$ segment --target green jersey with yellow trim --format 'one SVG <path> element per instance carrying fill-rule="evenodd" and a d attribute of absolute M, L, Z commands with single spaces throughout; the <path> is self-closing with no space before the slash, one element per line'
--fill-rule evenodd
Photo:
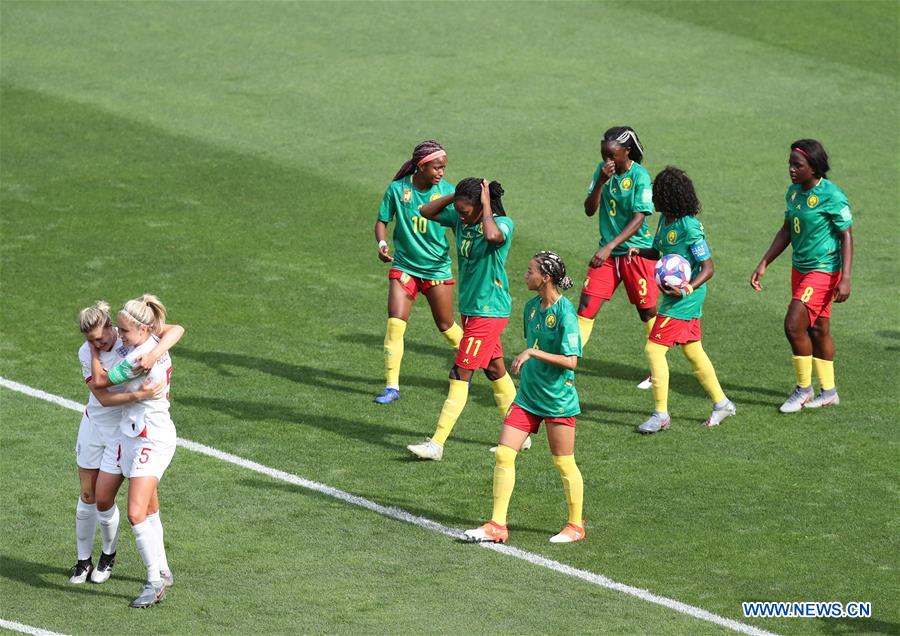
<path fill-rule="evenodd" d="M 440 197 L 454 192 L 453 186 L 444 180 L 424 191 L 413 186 L 411 175 L 393 182 L 388 186 L 379 209 L 378 219 L 386 224 L 396 219 L 393 236 L 394 258 L 391 266 L 413 276 L 429 280 L 447 280 L 452 278 L 449 244 L 444 228 L 422 216 L 419 212 L 423 205 Z"/>
<path fill-rule="evenodd" d="M 632 162 L 631 167 L 621 175 L 614 173 L 602 187 L 599 213 L 600 247 L 604 246 L 619 234 L 632 219 L 636 212 L 649 216 L 653 213 L 652 192 L 652 182 L 648 172 L 639 162 Z M 611 255 L 624 255 L 630 247 L 643 248 L 652 247 L 652 236 L 645 220 L 635 234 L 614 249 Z M 588 194 L 592 193 L 603 166 L 602 161 L 595 171 L 588 189 Z"/>
<path fill-rule="evenodd" d="M 823 177 L 817 185 L 808 191 L 803 191 L 799 184 L 793 184 L 787 189 L 785 218 L 790 225 L 793 267 L 803 273 L 812 271 L 835 272 L 842 268 L 841 243 L 841 232 L 852 226 L 852 215 L 847 197 L 841 189 Z"/>
<path fill-rule="evenodd" d="M 494 216 L 494 220 L 504 237 L 504 241 L 498 245 L 484 239 L 482 223 L 472 225 L 464 224 L 452 206 L 444 210 L 438 220 L 444 226 L 453 228 L 457 244 L 459 279 L 459 309 L 462 316 L 507 317 L 511 314 L 511 298 L 505 265 L 509 253 L 514 226 L 513 221 L 506 216 Z"/>
<path fill-rule="evenodd" d="M 546 363 L 530 357 L 521 368 L 519 385 L 514 403 L 529 412 L 544 417 L 571 417 L 580 413 L 579 398 L 574 384 L 575 376 L 574 371 Z M 562 295 L 555 304 L 545 309 L 541 307 L 541 297 L 536 297 L 526 302 L 524 314 L 524 335 L 528 346 L 548 353 L 582 357 L 582 347 L 576 311 L 571 302 Z"/>
<path fill-rule="evenodd" d="M 691 266 L 691 279 L 695 278 L 700 270 L 700 263 L 711 258 L 705 239 L 705 232 L 702 223 L 693 216 L 687 216 L 676 219 L 667 224 L 666 216 L 661 216 L 654 240 L 653 247 L 660 253 L 660 257 L 670 254 L 677 254 L 685 258 Z M 702 317 L 702 307 L 707 294 L 707 283 L 696 288 L 693 293 L 681 298 L 675 298 L 661 293 L 663 299 L 658 314 L 684 320 Z"/>

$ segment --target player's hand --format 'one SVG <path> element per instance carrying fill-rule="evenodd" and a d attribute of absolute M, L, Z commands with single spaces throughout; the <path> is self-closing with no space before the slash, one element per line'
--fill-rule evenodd
<path fill-rule="evenodd" d="M 762 276 L 765 274 L 766 268 L 765 264 L 760 263 L 751 275 L 750 280 L 750 284 L 752 288 L 758 292 L 762 290 L 761 281 Z M 849 294 L 849 288 L 848 291 Z"/>
<path fill-rule="evenodd" d="M 630 247 L 627 252 L 625 256 L 626 256 L 626 263 L 630 264 L 633 257 L 638 256 L 640 251 L 639 248 Z"/>
<path fill-rule="evenodd" d="M 96 346 L 91 345 L 89 348 L 91 355 L 92 359 L 95 358 L 99 358 L 99 351 Z"/>
<path fill-rule="evenodd" d="M 847 279 L 842 279 L 837 285 L 835 289 L 833 298 L 834 302 L 841 303 L 845 301 L 849 298 L 851 291 L 850 281 Z"/>
<path fill-rule="evenodd" d="M 481 195 L 480 197 L 482 206 L 483 214 L 491 215 L 492 214 L 490 202 L 490 198 L 489 183 L 487 180 L 482 180 L 481 185 Z"/>
<path fill-rule="evenodd" d="M 165 393 L 167 385 L 165 381 L 161 380 L 154 382 L 148 378 L 136 392 L 141 400 L 157 397 L 163 397 Z"/>
<path fill-rule="evenodd" d="M 610 159 L 605 161 L 600 173 L 602 182 L 604 183 L 609 180 L 614 173 L 616 168 L 614 161 Z"/>
<path fill-rule="evenodd" d="M 662 292 L 666 295 L 670 297 L 677 298 L 682 298 L 683 296 L 680 289 L 674 288 L 663 282 L 659 287 Z"/>
<path fill-rule="evenodd" d="M 388 263 L 394 260 L 392 256 L 390 256 L 389 251 L 390 250 L 389 246 L 385 245 L 384 247 L 378 249 L 378 258 L 383 262 Z"/>
<path fill-rule="evenodd" d="M 156 363 L 159 357 L 159 354 L 155 354 L 151 351 L 144 354 L 136 358 L 133 367 L 136 374 L 139 374 L 144 371 L 149 371 Z"/>
<path fill-rule="evenodd" d="M 532 357 L 533 349 L 529 348 L 520 353 L 512 360 L 510 368 L 513 374 L 518 375 L 520 371 L 523 364 Z"/>
<path fill-rule="evenodd" d="M 606 260 L 608 260 L 611 255 L 611 249 L 607 246 L 605 246 L 596 252 L 589 263 L 590 267 L 596 268 L 601 267 Z"/>

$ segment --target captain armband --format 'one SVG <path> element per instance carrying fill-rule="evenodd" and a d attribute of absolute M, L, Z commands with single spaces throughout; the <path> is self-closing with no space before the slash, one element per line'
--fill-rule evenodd
<path fill-rule="evenodd" d="M 690 246 L 691 253 L 697 261 L 701 261 L 709 259 L 712 256 L 705 240 L 701 239 L 700 241 Z"/>

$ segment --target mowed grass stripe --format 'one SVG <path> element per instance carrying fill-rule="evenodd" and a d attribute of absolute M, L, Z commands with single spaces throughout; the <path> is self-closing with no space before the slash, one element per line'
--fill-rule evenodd
<path fill-rule="evenodd" d="M 384 516 L 443 534 L 459 540 L 464 538 L 461 530 L 448 527 L 423 517 L 417 516 L 395 507 L 386 507 L 369 500 L 338 489 L 260 464 L 214 448 L 179 437 L 178 445 L 189 450 L 316 492 L 332 497 L 346 503 L 361 507 Z M 653 603 L 695 618 L 721 626 L 739 633 L 761 636 L 771 633 L 712 613 L 696 607 L 609 579 L 605 576 L 572 567 L 551 559 L 509 546 L 480 544 L 486 548 L 571 577 Z M 0 377 L 0 386 L 80 412 L 85 407 L 67 399 Z"/>

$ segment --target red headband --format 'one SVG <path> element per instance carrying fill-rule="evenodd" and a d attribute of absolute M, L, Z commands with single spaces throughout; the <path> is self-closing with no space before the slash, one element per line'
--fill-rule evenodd
<path fill-rule="evenodd" d="M 800 153 L 806 157 L 808 159 L 812 160 L 812 157 L 806 152 L 802 149 L 798 147 L 794 147 L 791 149 Z"/>
<path fill-rule="evenodd" d="M 441 149 L 427 155 L 418 161 L 416 165 L 420 166 L 423 164 L 442 157 L 446 157 L 446 150 Z"/>

